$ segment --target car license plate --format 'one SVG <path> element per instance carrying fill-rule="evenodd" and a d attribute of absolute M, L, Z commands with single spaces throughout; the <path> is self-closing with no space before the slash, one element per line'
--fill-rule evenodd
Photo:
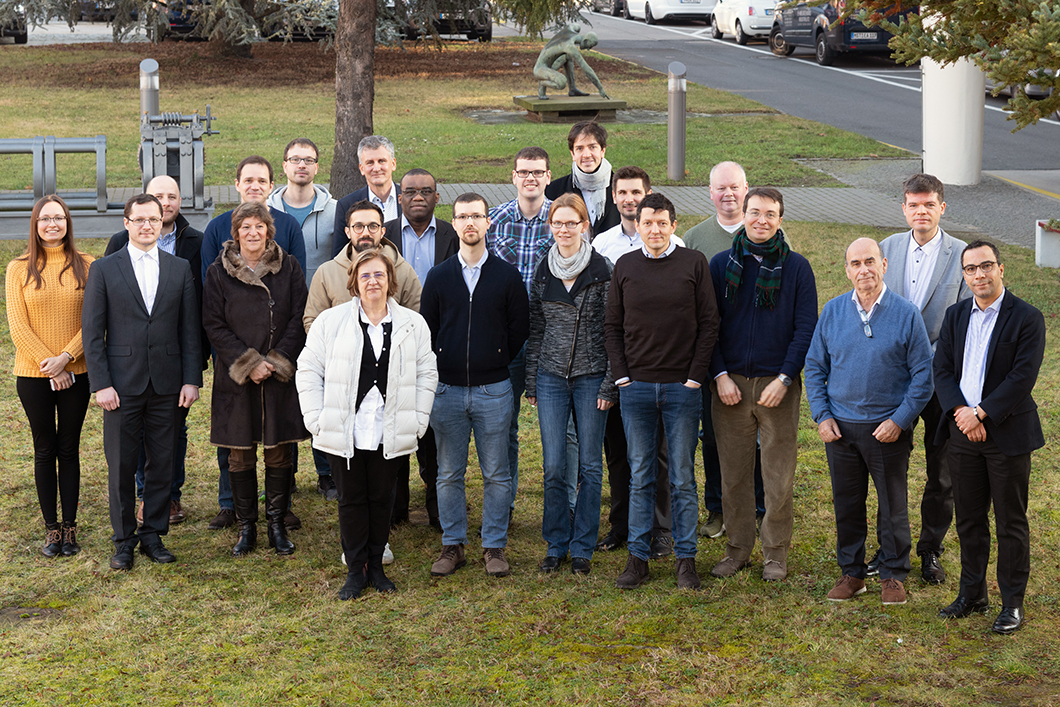
<path fill-rule="evenodd" d="M 877 40 L 877 32 L 852 32 L 850 36 L 851 41 Z"/>
<path fill-rule="evenodd" d="M 682 5 L 683 4 L 700 4 L 702 0 L 680 0 Z"/>
<path fill-rule="evenodd" d="M 774 13 L 774 9 L 768 8 L 766 9 L 765 10 L 765 15 L 768 16 L 772 16 Z"/>

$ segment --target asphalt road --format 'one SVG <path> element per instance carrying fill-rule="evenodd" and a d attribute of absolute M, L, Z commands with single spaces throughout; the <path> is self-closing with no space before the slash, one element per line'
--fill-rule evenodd
<path fill-rule="evenodd" d="M 642 21 L 620 19 L 597 13 L 585 13 L 601 41 L 596 50 L 664 72 L 673 60 L 685 64 L 689 81 L 748 97 L 788 114 L 806 118 L 855 132 L 920 154 L 922 149 L 920 68 L 899 66 L 884 58 L 846 55 L 838 57 L 832 68 L 817 65 L 810 50 L 799 49 L 789 58 L 774 57 L 764 42 L 739 47 L 732 39 L 713 40 L 708 27 L 700 23 L 675 23 L 647 27 Z M 1012 134 L 1013 123 L 1001 109 L 1004 100 L 987 96 L 984 130 L 983 170 L 1054 170 L 1060 167 L 1060 121 L 1045 121 Z"/>

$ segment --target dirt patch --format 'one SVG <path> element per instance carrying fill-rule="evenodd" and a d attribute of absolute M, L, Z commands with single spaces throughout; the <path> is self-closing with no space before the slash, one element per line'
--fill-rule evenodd
<path fill-rule="evenodd" d="M 40 52 L 45 59 L 39 62 L 29 62 L 12 79 L 14 84 L 75 88 L 94 87 L 139 89 L 138 66 L 142 59 L 149 57 L 158 61 L 165 87 L 196 85 L 204 86 L 281 87 L 334 82 L 336 54 L 316 44 L 294 43 L 263 43 L 254 45 L 252 59 L 236 59 L 210 54 L 209 44 L 192 42 L 165 42 L 161 44 L 88 44 L 29 47 L 22 51 Z M 411 45 L 401 48 L 377 48 L 375 62 L 375 78 L 489 79 L 526 78 L 531 72 L 541 45 L 507 42 L 493 45 L 450 44 L 440 49 Z M 611 81 L 659 77 L 658 73 L 629 63 L 606 59 L 587 52 L 587 63 Z M 108 52 L 106 57 L 89 57 L 102 51 Z M 85 55 L 84 61 L 77 58 L 77 53 Z"/>
<path fill-rule="evenodd" d="M 46 619 L 58 618 L 63 613 L 59 610 L 48 608 L 24 607 L 7 607 L 0 610 L 0 626 L 11 625 L 22 623 L 29 621 L 38 621 Z"/>

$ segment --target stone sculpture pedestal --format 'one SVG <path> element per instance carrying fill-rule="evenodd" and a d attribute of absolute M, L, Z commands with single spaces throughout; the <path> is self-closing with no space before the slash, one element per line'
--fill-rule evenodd
<path fill-rule="evenodd" d="M 514 103 L 527 111 L 527 117 L 533 121 L 543 123 L 574 123 L 587 120 L 595 120 L 599 122 L 616 122 L 616 110 L 624 110 L 627 106 L 626 101 L 604 98 L 598 95 L 572 97 L 560 95 L 550 95 L 546 100 L 535 96 L 513 96 Z"/>

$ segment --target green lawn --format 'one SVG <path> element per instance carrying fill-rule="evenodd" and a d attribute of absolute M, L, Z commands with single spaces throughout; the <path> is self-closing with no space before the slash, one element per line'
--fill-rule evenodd
<path fill-rule="evenodd" d="M 180 562 L 159 567 L 141 559 L 131 573 L 112 573 L 100 410 L 91 407 L 82 438 L 81 553 L 76 558 L 48 560 L 38 553 L 44 535 L 34 489 L 29 431 L 10 374 L 0 382 L 0 563 L 0 705 L 257 704 L 328 705 L 849 705 L 1056 705 L 1060 700 L 1060 596 L 1056 589 L 1060 536 L 1058 438 L 1060 403 L 1057 328 L 1060 288 L 1056 271 L 1038 271 L 1028 250 L 1001 246 L 1012 290 L 1045 312 L 1049 331 L 1046 358 L 1036 391 L 1048 446 L 1035 454 L 1031 489 L 1032 565 L 1025 628 L 1011 638 L 991 634 L 993 614 L 944 624 L 934 614 L 956 594 L 958 542 L 951 530 L 943 562 L 952 579 L 940 587 L 928 587 L 910 574 L 908 605 L 882 609 L 876 581 L 860 599 L 838 606 L 823 598 L 837 577 L 829 479 L 823 449 L 804 404 L 795 492 L 795 531 L 787 581 L 769 586 L 760 580 L 761 562 L 727 581 L 709 578 L 708 571 L 723 554 L 722 540 L 700 540 L 698 565 L 705 582 L 702 592 L 676 591 L 672 560 L 652 562 L 652 580 L 635 592 L 621 592 L 612 587 L 626 553 L 597 554 L 589 577 L 539 575 L 534 568 L 546 550 L 540 535 L 542 489 L 538 435 L 529 405 L 522 410 L 521 492 L 508 546 L 513 576 L 492 580 L 485 575 L 476 543 L 469 545 L 469 566 L 448 579 L 428 576 L 441 540 L 427 525 L 413 524 L 391 534 L 397 561 L 388 571 L 400 593 L 340 603 L 335 596 L 346 575 L 340 562 L 335 505 L 316 496 L 308 451 L 304 446 L 294 506 L 305 526 L 292 534 L 298 552 L 285 560 L 264 549 L 237 561 L 227 555 L 236 533 L 205 529 L 216 508 L 216 465 L 208 437 L 209 387 L 191 412 L 186 501 L 191 516 L 166 538 Z M 784 224 L 816 270 L 821 303 L 849 288 L 841 269 L 843 247 L 858 235 L 883 236 L 872 229 L 839 224 Z M 924 475 L 922 450 L 913 452 L 909 492 L 914 539 Z M 481 509 L 481 485 L 472 459 L 468 497 L 473 528 Z M 0 332 L 0 359 L 10 371 L 14 352 L 7 331 Z M 423 490 L 413 489 L 414 520 L 422 521 Z M 20 252 L 21 243 L 2 242 L 0 252 L 5 261 Z M 98 255 L 105 244 L 84 240 L 82 247 Z M 53 611 L 38 619 L 22 606 Z M 991 601 L 1000 601 L 991 581 Z"/>

